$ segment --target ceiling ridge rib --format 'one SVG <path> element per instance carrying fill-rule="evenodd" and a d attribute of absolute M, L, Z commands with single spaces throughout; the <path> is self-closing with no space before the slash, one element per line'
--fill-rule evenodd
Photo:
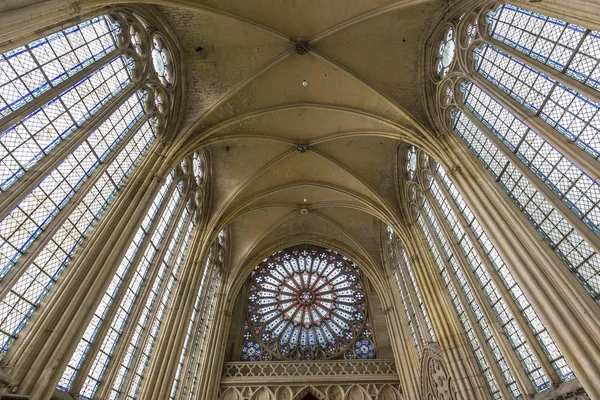
<path fill-rule="evenodd" d="M 271 59 L 266 63 L 262 65 L 251 73 L 248 77 L 235 86 L 220 99 L 201 115 L 181 134 L 184 136 L 188 134 L 188 132 L 192 132 L 197 129 L 202 122 L 215 111 L 250 83 L 269 69 L 283 60 L 293 53 L 293 49 L 289 48 L 279 54 Z"/>
<path fill-rule="evenodd" d="M 228 209 L 229 206 L 241 191 L 249 185 L 255 178 L 261 174 L 267 169 L 278 163 L 297 151 L 295 149 L 291 149 L 282 153 L 281 153 L 272 159 L 252 174 L 245 179 L 230 195 L 223 203 L 215 212 L 211 218 L 214 222 L 218 221 L 221 216 L 224 215 L 224 211 Z"/>
<path fill-rule="evenodd" d="M 220 142 L 235 139 L 248 139 L 267 140 L 292 145 L 296 149 L 298 142 L 293 140 L 275 136 L 267 134 L 244 134 L 235 132 L 229 135 L 225 136 L 214 137 L 203 142 L 203 146 L 206 146 Z"/>
<path fill-rule="evenodd" d="M 244 213 L 246 205 L 251 203 L 271 194 L 288 189 L 304 186 L 312 186 L 327 189 L 344 194 L 354 199 L 359 203 L 363 203 L 373 211 L 376 211 L 375 203 L 369 203 L 367 198 L 359 193 L 344 187 L 330 183 L 318 181 L 294 181 L 296 182 L 291 182 L 267 189 L 251 197 L 243 204 L 241 204 L 232 210 L 230 210 L 233 217 L 228 221 L 232 221 Z M 296 203 L 293 207 L 297 209 L 299 207 Z M 260 208 L 266 206 L 259 206 L 251 208 Z M 303 204 L 301 206 L 311 208 L 304 204 Z M 292 203 L 289 203 L 290 208 Z"/>
<path fill-rule="evenodd" d="M 223 17 L 253 27 L 287 42 L 288 42 L 290 37 L 274 29 L 251 20 L 229 12 L 205 5 L 199 4 L 195 1 L 191 0 L 115 0 L 111 3 L 117 4 L 144 3 L 170 7 L 174 7 L 181 8 L 203 12 L 214 15 Z M 91 5 L 97 3 L 101 5 L 106 5 L 106 0 L 91 0 L 85 2 Z"/>
<path fill-rule="evenodd" d="M 387 13 L 402 8 L 418 4 L 425 0 L 403 0 L 398 2 L 372 10 L 367 11 L 364 13 L 351 18 L 325 30 L 309 39 L 308 41 L 311 45 L 333 34 L 346 28 L 379 15 Z"/>
<path fill-rule="evenodd" d="M 311 151 L 337 165 L 364 185 L 371 193 L 374 199 L 376 199 L 382 209 L 389 215 L 394 215 L 391 205 L 382 197 L 380 195 L 374 188 L 363 179 L 357 175 L 352 171 L 344 164 L 331 157 L 324 153 L 316 149 L 312 149 Z"/>
<path fill-rule="evenodd" d="M 354 78 L 386 100 L 389 104 L 399 112 L 413 124 L 418 129 L 422 131 L 422 133 L 428 133 L 427 129 L 413 116 L 398 103 L 392 99 L 386 94 L 374 85 L 344 65 L 332 59 L 326 55 L 316 50 L 312 50 L 311 53 L 315 56 L 324 60 Z"/>
<path fill-rule="evenodd" d="M 378 129 L 356 129 L 358 130 L 338 131 L 334 132 L 323 135 L 315 139 L 308 142 L 309 146 L 314 146 L 338 139 L 342 138 L 359 137 L 363 136 L 367 137 L 371 137 L 371 136 L 388 138 L 396 140 L 399 140 L 397 136 L 397 132 L 392 130 Z"/>
<path fill-rule="evenodd" d="M 179 136 L 174 146 L 172 146 L 167 158 L 175 157 L 185 151 L 181 146 L 190 147 L 200 147 L 200 144 L 208 137 L 219 131 L 244 120 L 279 112 L 298 109 L 308 109 L 331 110 L 363 116 L 398 130 L 398 134 L 409 133 L 411 134 L 406 136 L 414 136 L 413 140 L 398 137 L 398 139 L 424 148 L 431 154 L 435 156 L 440 155 L 439 141 L 434 141 L 433 135 L 430 135 L 427 130 L 420 132 L 413 130 L 415 128 L 380 115 L 371 113 L 362 109 L 326 103 L 297 102 L 295 103 L 282 104 L 250 112 L 227 119 L 219 122 L 215 125 L 208 127 L 202 134 L 190 139 L 193 130 L 188 130 L 185 135 Z M 189 141 L 195 139 L 195 144 Z"/>
<path fill-rule="evenodd" d="M 361 109 L 327 103 L 298 102 L 294 103 L 281 104 L 253 111 L 223 120 L 214 125 L 209 127 L 201 134 L 193 138 L 198 141 L 197 147 L 201 143 L 208 137 L 217 132 L 243 120 L 278 112 L 299 109 L 308 109 L 331 110 L 350 113 L 363 116 L 370 119 L 380 122 L 392 128 L 400 130 L 409 130 L 411 133 L 410 127 L 388 118 L 380 115 L 371 113 Z M 191 146 L 190 140 L 190 136 L 194 133 L 194 129 L 188 129 L 182 135 L 178 136 L 177 141 L 167 156 L 168 157 L 176 156 L 178 152 L 182 150 L 179 146 Z"/>

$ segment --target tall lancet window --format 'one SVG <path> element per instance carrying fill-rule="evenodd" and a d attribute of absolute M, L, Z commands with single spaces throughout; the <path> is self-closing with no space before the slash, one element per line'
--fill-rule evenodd
<path fill-rule="evenodd" d="M 150 40 L 144 23 L 129 13 L 116 11 L 110 15 L 98 16 L 30 43 L 24 44 L 0 55 L 0 210 L 0 278 L 3 290 L 0 294 L 0 359 L 4 356 L 76 253 L 78 249 L 143 155 L 156 138 L 164 135 L 166 122 L 170 115 L 171 93 L 153 69 L 145 48 Z M 167 46 L 163 45 L 163 53 L 169 57 Z M 171 67 L 171 81 L 175 73 Z M 154 36 L 163 38 L 157 31 Z"/>
<path fill-rule="evenodd" d="M 453 130 L 480 160 L 489 172 L 594 299 L 600 302 L 600 183 L 596 180 L 600 173 L 600 141 L 598 136 L 600 100 L 598 63 L 600 59 L 599 32 L 508 4 L 502 4 L 491 9 L 475 11 L 447 24 L 456 30 L 460 50 L 447 75 L 442 78 L 437 75 L 431 79 L 438 93 L 436 101 L 440 125 Z"/>
<path fill-rule="evenodd" d="M 436 338 L 431 321 L 418 284 L 415 275 L 415 271 L 406 251 L 392 228 L 388 226 L 386 232 L 385 248 L 389 267 L 393 275 L 400 297 L 408 326 L 419 358 L 421 357 L 423 349 L 427 343 L 435 342 Z M 417 159 L 416 149 L 412 146 L 408 155 L 407 171 L 412 180 L 417 169 L 416 163 Z"/>
<path fill-rule="evenodd" d="M 464 328 L 482 373 L 494 398 L 512 397 L 523 398 L 525 393 L 541 391 L 550 387 L 552 382 L 567 380 L 573 378 L 573 373 L 554 341 L 488 237 L 443 168 L 427 155 L 412 148 L 405 154 L 407 165 L 416 164 L 413 174 L 405 174 L 405 199 L 412 207 L 412 214 L 421 230 L 457 314 Z"/>
<path fill-rule="evenodd" d="M 193 161 L 190 157 L 171 173 L 156 195 L 117 269 L 63 374 L 58 387 L 87 399 L 95 397 L 114 398 L 121 396 L 128 398 L 137 398 L 154 347 L 161 331 L 162 323 L 170 303 L 193 238 L 201 206 L 198 202 L 203 196 L 203 188 L 197 185 L 197 179 L 202 173 L 193 167 Z"/>
<path fill-rule="evenodd" d="M 202 362 L 208 334 L 214 316 L 218 292 L 220 288 L 223 265 L 227 243 L 225 231 L 221 231 L 206 260 L 203 270 L 199 288 L 186 334 L 170 396 L 171 399 L 193 399 L 198 389 L 198 377 L 201 372 Z"/>
<path fill-rule="evenodd" d="M 376 352 L 373 332 L 369 318 L 367 298 L 362 274 L 357 265 L 344 256 L 332 250 L 313 247 L 300 246 L 292 249 L 280 251 L 267 258 L 251 272 L 248 304 L 248 317 L 245 323 L 241 359 L 245 361 L 300 359 L 304 360 L 323 359 L 374 359 Z"/>

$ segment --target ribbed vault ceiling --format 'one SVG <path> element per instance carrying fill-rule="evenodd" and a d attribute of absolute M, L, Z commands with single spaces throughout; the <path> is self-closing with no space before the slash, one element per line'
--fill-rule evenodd
<path fill-rule="evenodd" d="M 230 229 L 232 268 L 241 269 L 282 247 L 309 240 L 352 252 L 369 270 L 381 265 L 380 221 L 396 223 L 400 208 L 397 181 L 397 148 L 403 139 L 417 144 L 430 136 L 420 93 L 420 69 L 422 40 L 445 4 L 442 0 L 399 1 L 373 0 L 246 0 L 215 0 L 193 2 L 177 1 L 146 6 L 166 19 L 180 43 L 185 55 L 187 103 L 183 133 L 173 147 L 173 155 L 201 146 L 208 150 L 212 172 L 211 227 L 215 232 L 227 225 Z M 294 52 L 293 39 L 309 41 L 311 51 L 303 56 Z M 309 152 L 298 152 L 298 143 L 309 143 Z M 299 212 L 304 206 L 310 210 L 306 216 Z"/>

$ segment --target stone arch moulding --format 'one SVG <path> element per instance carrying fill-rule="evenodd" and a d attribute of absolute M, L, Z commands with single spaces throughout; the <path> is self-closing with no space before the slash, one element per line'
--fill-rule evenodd
<path fill-rule="evenodd" d="M 229 388 L 219 396 L 219 400 L 240 400 L 243 398 L 242 397 L 238 390 L 234 388 Z"/>
<path fill-rule="evenodd" d="M 293 400 L 301 400 L 308 394 L 310 394 L 320 400 L 328 400 L 328 397 L 327 397 L 319 390 L 311 386 L 307 386 L 299 392 L 293 398 Z"/>
<path fill-rule="evenodd" d="M 399 392 L 397 389 L 390 385 L 384 385 L 380 390 L 377 396 L 377 400 L 404 400 L 404 398 Z"/>
<path fill-rule="evenodd" d="M 251 400 L 274 400 L 275 398 L 274 393 L 273 395 L 272 391 L 265 387 L 261 387 L 252 397 Z"/>
<path fill-rule="evenodd" d="M 345 400 L 369 400 L 372 398 L 371 397 L 368 393 L 362 386 L 358 385 L 353 385 L 353 386 L 349 388 L 344 399 Z"/>
<path fill-rule="evenodd" d="M 445 361 L 438 345 L 434 343 L 430 343 L 424 349 L 422 354 L 421 369 L 421 391 L 424 399 L 431 400 L 456 400 L 457 398 L 455 387 Z"/>

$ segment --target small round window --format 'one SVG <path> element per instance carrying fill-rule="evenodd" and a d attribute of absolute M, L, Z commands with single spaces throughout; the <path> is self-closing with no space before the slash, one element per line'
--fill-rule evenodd
<path fill-rule="evenodd" d="M 193 168 L 196 181 L 197 185 L 202 185 L 204 182 L 205 177 L 204 164 L 203 160 L 200 154 L 196 152 L 193 156 Z"/>
<path fill-rule="evenodd" d="M 466 33 L 467 37 L 467 45 L 471 45 L 473 41 L 477 34 L 477 20 L 475 20 L 470 24 L 468 25 Z"/>
<path fill-rule="evenodd" d="M 456 44 L 454 38 L 454 32 L 453 28 L 449 28 L 446 34 L 444 39 L 440 45 L 438 53 L 437 72 L 441 78 L 445 77 L 448 73 L 451 65 L 454 60 L 456 51 Z"/>
<path fill-rule="evenodd" d="M 417 162 L 417 158 L 416 151 L 414 147 L 410 147 L 412 148 L 408 151 L 408 157 L 407 170 L 409 173 L 410 178 L 412 179 L 416 170 Z"/>
<path fill-rule="evenodd" d="M 168 51 L 165 46 L 164 42 L 159 36 L 154 36 L 152 42 L 153 42 L 153 46 L 151 54 L 152 62 L 154 70 L 162 84 L 168 87 L 173 83 L 173 74 L 171 69 L 170 58 Z"/>

